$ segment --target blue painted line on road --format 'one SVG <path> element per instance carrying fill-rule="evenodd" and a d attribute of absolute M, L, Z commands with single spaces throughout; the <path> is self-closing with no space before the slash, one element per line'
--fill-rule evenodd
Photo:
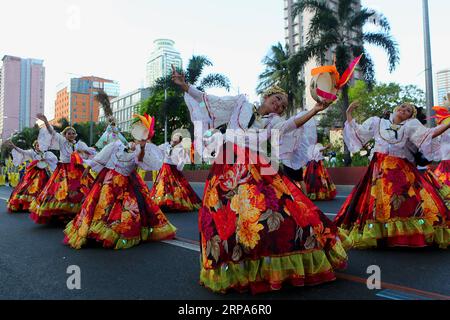
<path fill-rule="evenodd" d="M 392 300 L 431 300 L 433 299 L 429 298 L 423 296 L 412 294 L 402 292 L 394 290 L 387 289 L 379 292 L 376 296 L 389 299 Z"/>

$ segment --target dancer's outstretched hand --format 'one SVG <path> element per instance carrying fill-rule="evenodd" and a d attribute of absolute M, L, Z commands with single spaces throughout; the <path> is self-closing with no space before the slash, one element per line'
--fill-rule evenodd
<path fill-rule="evenodd" d="M 42 121 L 47 122 L 47 117 L 43 114 L 42 113 L 38 113 L 36 116 L 36 118 Z"/>
<path fill-rule="evenodd" d="M 360 106 L 359 101 L 357 100 L 353 102 L 352 102 L 348 108 L 346 112 L 347 114 L 351 114 L 354 110 Z"/>
<path fill-rule="evenodd" d="M 184 74 L 177 72 L 173 64 L 172 65 L 172 80 L 176 85 L 180 86 L 183 90 L 187 92 L 189 88 L 188 84 L 186 83 L 185 76 Z"/>

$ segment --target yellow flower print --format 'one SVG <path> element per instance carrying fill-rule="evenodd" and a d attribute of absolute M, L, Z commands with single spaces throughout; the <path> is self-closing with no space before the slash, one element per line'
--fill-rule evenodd
<path fill-rule="evenodd" d="M 278 175 L 274 177 L 272 185 L 274 187 L 276 194 L 277 198 L 279 199 L 281 198 L 283 194 L 290 195 L 291 195 L 291 193 L 282 179 L 279 175 Z"/>
<path fill-rule="evenodd" d="M 80 176 L 76 170 L 70 170 L 69 168 L 68 173 L 68 178 L 72 180 L 78 179 Z"/>
<path fill-rule="evenodd" d="M 439 220 L 438 217 L 439 210 L 434 201 L 432 197 L 425 189 L 421 189 L 420 192 L 421 199 L 423 200 L 422 206 L 423 210 L 423 218 L 429 222 L 431 224 Z"/>
<path fill-rule="evenodd" d="M 29 188 L 28 191 L 30 194 L 34 194 L 38 191 L 39 183 L 39 179 L 37 178 L 33 180 L 33 182 Z"/>
<path fill-rule="evenodd" d="M 258 223 L 253 223 L 249 220 L 239 219 L 238 226 L 237 234 L 239 243 L 250 249 L 254 249 L 260 240 L 259 231 L 263 230 L 264 226 Z"/>
<path fill-rule="evenodd" d="M 67 193 L 68 188 L 67 185 L 67 181 L 62 181 L 60 185 L 58 190 L 55 196 L 55 198 L 59 201 L 65 200 L 68 195 L 68 191 Z"/>
<path fill-rule="evenodd" d="M 115 175 L 113 178 L 113 184 L 118 187 L 122 187 L 125 186 L 126 182 L 126 177 L 125 177 L 121 175 Z"/>
<path fill-rule="evenodd" d="M 399 166 L 398 159 L 395 157 L 387 156 L 383 162 L 382 163 L 382 169 L 386 170 L 391 169 L 395 169 Z"/>
<path fill-rule="evenodd" d="M 206 195 L 205 199 L 205 203 L 208 208 L 215 208 L 219 202 L 219 198 L 217 188 L 214 188 L 210 190 L 209 191 Z"/>

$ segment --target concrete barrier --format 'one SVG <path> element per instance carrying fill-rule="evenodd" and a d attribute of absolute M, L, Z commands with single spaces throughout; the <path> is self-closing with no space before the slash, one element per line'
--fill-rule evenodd
<path fill-rule="evenodd" d="M 328 171 L 333 181 L 337 185 L 356 185 L 360 181 L 367 170 L 367 167 L 341 167 L 339 168 L 327 168 Z M 184 170 L 183 174 L 189 182 L 205 182 L 209 174 L 209 170 Z M 152 172 L 148 172 L 145 178 L 145 181 L 153 181 L 153 179 L 156 175 L 152 174 Z"/>

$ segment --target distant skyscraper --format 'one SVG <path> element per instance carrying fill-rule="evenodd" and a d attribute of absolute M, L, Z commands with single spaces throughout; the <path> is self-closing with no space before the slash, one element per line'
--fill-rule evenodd
<path fill-rule="evenodd" d="M 99 89 L 103 89 L 111 99 L 120 95 L 119 84 L 114 81 L 92 76 L 87 77 L 77 78 L 70 79 L 70 85 L 66 84 L 61 86 L 58 91 L 55 103 L 55 111 L 54 118 L 51 122 L 51 124 L 57 124 L 59 119 L 66 118 L 71 124 L 91 121 L 97 122 L 99 117 L 99 102 L 94 98 Z"/>
<path fill-rule="evenodd" d="M 444 96 L 445 98 L 449 92 L 450 94 L 450 69 L 446 69 L 436 73 L 436 86 L 437 90 L 438 106 L 442 106 L 444 102 Z"/>
<path fill-rule="evenodd" d="M 141 88 L 125 94 L 115 98 L 111 100 L 111 106 L 113 113 L 113 115 L 116 121 L 116 126 L 120 128 L 124 132 L 130 131 L 133 119 L 133 115 L 139 113 L 139 103 L 145 100 L 149 97 L 151 93 L 150 88 Z M 101 108 L 99 119 L 100 122 L 105 122 L 106 120 L 103 110 Z"/>
<path fill-rule="evenodd" d="M 43 65 L 43 60 L 33 59 L 24 59 L 17 57 L 7 55 L 2 58 L 3 63 L 0 69 L 0 138 L 2 141 L 10 137 L 16 130 L 20 131 L 26 127 L 33 127 L 36 122 L 36 114 L 44 112 L 45 82 L 45 68 Z"/>
<path fill-rule="evenodd" d="M 154 85 L 157 79 L 162 77 L 171 73 L 171 67 L 172 63 L 176 68 L 182 68 L 182 60 L 179 52 L 174 47 L 175 42 L 171 40 L 167 39 L 158 39 L 154 41 L 155 48 L 151 54 L 146 67 L 146 85 L 150 87 Z"/>
<path fill-rule="evenodd" d="M 283 0 L 284 4 L 285 37 L 285 41 L 289 49 L 290 54 L 297 53 L 307 42 L 307 36 L 313 15 L 310 11 L 305 11 L 294 18 L 292 16 L 294 4 L 298 1 L 294 0 Z M 313 101 L 309 92 L 309 86 L 311 79 L 311 70 L 318 66 L 318 61 L 310 60 L 305 66 L 302 76 L 301 76 L 305 82 L 307 90 L 306 91 L 304 105 L 305 103 L 305 108 L 312 108 L 315 102 Z M 331 9 L 336 11 L 340 0 L 323 0 Z M 325 54 L 326 62 L 328 64 L 332 64 L 334 52 L 331 50 Z M 360 10 L 361 6 L 360 0 L 355 1 L 355 10 Z"/>

